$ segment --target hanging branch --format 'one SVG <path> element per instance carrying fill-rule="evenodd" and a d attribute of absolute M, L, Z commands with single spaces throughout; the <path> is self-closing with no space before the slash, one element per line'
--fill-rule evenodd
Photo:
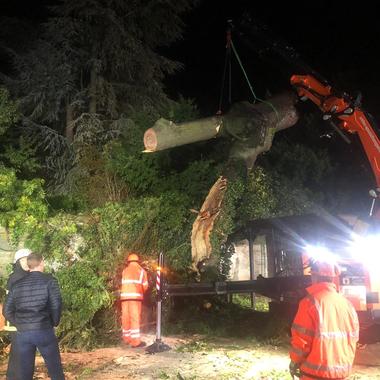
<path fill-rule="evenodd" d="M 146 151 L 153 152 L 195 142 L 207 140 L 223 136 L 229 139 L 230 143 L 229 157 L 222 176 L 217 180 L 210 190 L 193 225 L 191 238 L 193 267 L 196 271 L 200 263 L 210 258 L 212 249 L 210 242 L 210 235 L 216 220 L 222 209 L 224 196 L 228 186 L 228 182 L 235 178 L 237 172 L 241 171 L 241 167 L 245 166 L 248 173 L 252 170 L 258 156 L 262 153 L 270 150 L 275 134 L 280 131 L 293 126 L 298 120 L 298 115 L 295 106 L 295 98 L 292 94 L 286 93 L 272 98 L 269 102 L 253 104 L 247 102 L 235 103 L 227 114 L 219 117 L 211 117 L 197 120 L 187 123 L 175 124 L 164 119 L 158 120 L 154 126 L 145 132 L 144 141 Z"/>

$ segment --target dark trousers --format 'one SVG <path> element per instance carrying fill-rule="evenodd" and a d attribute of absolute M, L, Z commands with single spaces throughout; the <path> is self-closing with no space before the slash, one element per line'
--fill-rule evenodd
<path fill-rule="evenodd" d="M 35 330 L 22 332 L 18 331 L 16 334 L 16 343 L 21 360 L 20 370 L 21 380 L 33 380 L 36 348 L 38 349 L 44 360 L 48 370 L 49 375 L 52 380 L 63 380 L 65 379 L 62 367 L 60 355 L 58 346 L 58 342 L 53 329 L 46 329 L 42 330 Z"/>
<path fill-rule="evenodd" d="M 15 341 L 16 335 L 16 331 L 10 331 L 9 335 L 11 342 L 10 350 L 8 359 L 8 363 L 6 376 L 6 380 L 22 380 L 19 369 L 20 369 L 20 359 L 18 349 L 18 347 Z"/>

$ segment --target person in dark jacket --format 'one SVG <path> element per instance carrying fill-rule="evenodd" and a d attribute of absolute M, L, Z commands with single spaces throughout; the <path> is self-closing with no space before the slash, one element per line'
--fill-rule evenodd
<path fill-rule="evenodd" d="M 16 343 L 15 345 L 16 330 L 15 326 L 12 326 L 7 320 L 3 330 L 9 332 L 9 336 L 11 341 L 6 378 L 6 380 L 22 380 L 22 379 L 19 373 L 20 364 L 20 360 Z M 6 287 L 8 293 L 14 283 L 26 276 L 30 272 L 27 263 L 27 256 L 32 252 L 28 249 L 24 248 L 16 251 L 14 259 L 13 270 L 8 279 Z"/>
<path fill-rule="evenodd" d="M 6 299 L 3 312 L 5 318 L 17 327 L 16 342 L 21 360 L 20 372 L 22 380 L 33 380 L 34 366 L 36 349 L 38 349 L 44 359 L 46 365 L 50 376 L 52 380 L 64 380 L 64 375 L 61 362 L 57 339 L 53 328 L 59 324 L 61 313 L 61 296 L 57 280 L 52 275 L 42 273 L 44 269 L 44 262 L 42 256 L 36 253 L 32 253 L 28 256 L 27 261 L 30 273 L 15 283 L 13 285 Z"/>

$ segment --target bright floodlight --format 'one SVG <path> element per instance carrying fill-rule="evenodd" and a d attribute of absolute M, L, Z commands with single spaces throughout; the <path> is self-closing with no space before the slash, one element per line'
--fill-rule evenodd
<path fill-rule="evenodd" d="M 337 260 L 337 257 L 328 249 L 324 246 L 315 245 L 308 245 L 304 248 L 308 256 L 313 259 L 319 261 L 328 263 L 335 264 Z"/>
<path fill-rule="evenodd" d="M 378 268 L 380 261 L 380 235 L 371 235 L 366 237 L 357 237 L 354 241 L 350 247 L 350 251 L 352 256 L 355 260 L 359 261 L 369 268 Z"/>

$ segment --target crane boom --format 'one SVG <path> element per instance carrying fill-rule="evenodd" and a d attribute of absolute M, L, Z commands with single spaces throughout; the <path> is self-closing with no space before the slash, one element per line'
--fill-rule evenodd
<path fill-rule="evenodd" d="M 334 126 L 339 130 L 350 133 L 357 134 L 366 154 L 375 178 L 378 194 L 380 190 L 380 133 L 369 116 L 351 96 L 344 92 L 332 87 L 324 77 L 305 62 L 295 48 L 285 41 L 271 34 L 269 28 L 249 15 L 245 15 L 236 29 L 230 20 L 229 25 L 249 48 L 257 53 L 263 60 L 277 63 L 278 57 L 287 65 L 291 83 L 302 100 L 311 100 L 323 113 L 323 119 L 332 121 Z M 274 53 L 275 57 L 270 56 Z"/>
<path fill-rule="evenodd" d="M 331 118 L 343 130 L 350 133 L 357 133 L 370 163 L 376 182 L 378 188 L 380 188 L 380 140 L 372 124 L 368 119 L 366 114 L 353 100 L 348 94 L 344 93 L 341 95 L 335 94 L 331 86 L 320 81 L 312 75 L 291 75 L 290 82 L 295 88 L 300 98 L 304 100 L 309 99 L 318 106 L 323 113 L 323 119 L 327 120 Z"/>

